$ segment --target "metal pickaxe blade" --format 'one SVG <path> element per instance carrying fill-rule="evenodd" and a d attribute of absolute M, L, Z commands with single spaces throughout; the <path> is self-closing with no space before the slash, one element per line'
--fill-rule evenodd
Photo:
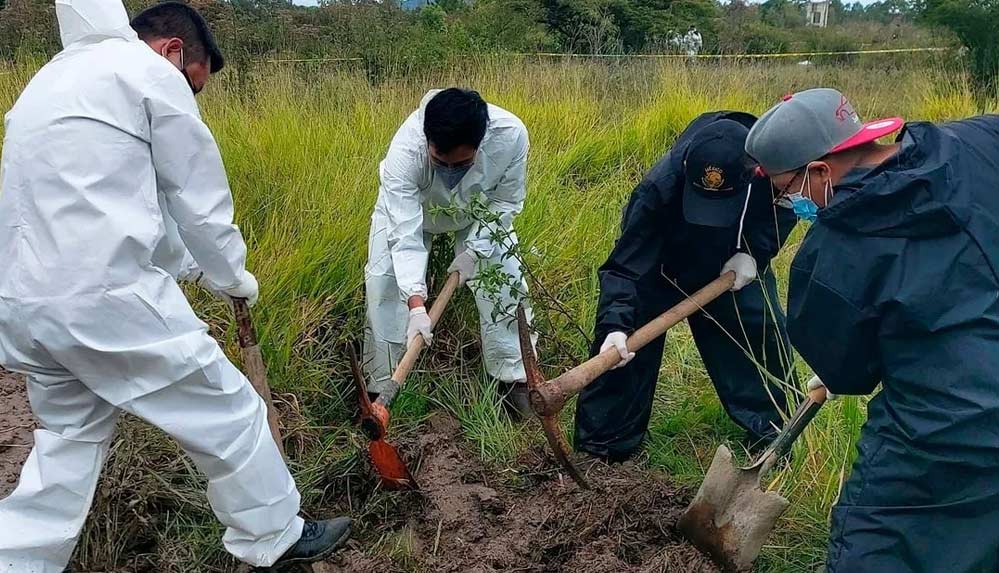
<path fill-rule="evenodd" d="M 726 446 L 720 446 L 696 496 L 678 522 L 679 531 L 726 572 L 741 573 L 751 571 L 752 566 L 778 519 L 789 506 L 789 502 L 776 492 L 763 491 L 761 479 L 791 448 L 795 440 L 814 417 L 827 397 L 825 387 L 820 387 L 811 391 L 780 434 L 753 465 L 742 468 L 735 466 L 731 452 Z"/>
<path fill-rule="evenodd" d="M 538 413 L 547 440 L 556 458 L 578 485 L 585 489 L 589 489 L 589 484 L 571 460 L 570 448 L 567 441 L 558 424 L 557 413 L 550 415 L 545 415 Z M 545 381 L 539 368 L 530 329 L 522 303 L 517 310 L 518 329 L 520 346 L 529 389 L 533 392 L 543 385 Z"/>
<path fill-rule="evenodd" d="M 372 464 L 383 484 L 390 488 L 401 489 L 416 488 L 417 484 L 395 447 L 385 441 L 390 419 L 389 407 L 399 393 L 413 369 L 425 345 L 423 338 L 419 335 L 407 344 L 406 351 L 389 380 L 373 403 L 368 397 L 366 383 L 356 355 L 356 351 L 351 347 L 352 370 L 359 397 L 362 413 L 360 422 L 362 428 L 371 440 L 368 449 Z M 459 272 L 451 272 L 428 313 L 432 324 L 436 326 L 456 291 L 461 284 Z"/>

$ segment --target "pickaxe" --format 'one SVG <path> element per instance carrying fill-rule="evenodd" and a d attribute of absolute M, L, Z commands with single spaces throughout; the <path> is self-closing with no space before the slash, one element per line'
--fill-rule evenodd
<path fill-rule="evenodd" d="M 588 488 L 587 482 L 571 460 L 567 441 L 559 427 L 557 417 L 567 401 L 620 362 L 621 357 L 617 349 L 609 349 L 549 382 L 545 381 L 539 369 L 523 307 L 518 309 L 518 323 L 521 349 L 530 392 L 531 407 L 541 420 L 546 437 L 554 452 L 556 458 L 581 487 Z M 736 273 L 729 271 L 633 333 L 626 342 L 629 351 L 636 352 L 663 334 L 672 327 L 700 310 L 706 305 L 734 286 Z"/>
<path fill-rule="evenodd" d="M 280 426 L 278 414 L 272 402 L 272 397 L 267 378 L 267 372 L 252 321 L 250 310 L 246 299 L 240 298 L 233 298 L 232 303 L 237 326 L 237 337 L 243 358 L 243 364 L 247 377 L 266 405 L 268 422 L 272 436 L 282 456 L 287 460 L 280 431 Z"/>

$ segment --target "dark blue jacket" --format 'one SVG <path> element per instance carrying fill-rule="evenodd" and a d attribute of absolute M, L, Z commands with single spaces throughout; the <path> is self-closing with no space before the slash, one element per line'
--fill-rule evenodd
<path fill-rule="evenodd" d="M 597 333 L 617 330 L 629 333 L 636 329 L 635 316 L 638 300 L 638 283 L 650 275 L 663 273 L 687 292 L 695 291 L 717 277 L 726 261 L 740 250 L 753 256 L 762 275 L 798 221 L 790 210 L 774 207 L 770 183 L 766 178 L 755 178 L 743 226 L 743 240 L 739 246 L 739 228 L 721 229 L 690 224 L 684 219 L 682 199 L 685 180 L 683 162 L 694 133 L 714 122 L 724 119 L 736 120 L 750 128 L 757 122 L 754 116 L 740 112 L 722 111 L 703 114 L 691 122 L 664 157 L 654 166 L 633 192 L 624 212 L 621 235 L 608 259 L 599 269 L 600 293 L 596 329 Z"/>
<path fill-rule="evenodd" d="M 791 342 L 833 393 L 868 394 L 881 384 L 881 393 L 868 405 L 868 421 L 859 445 L 860 457 L 834 516 L 833 556 L 865 555 L 868 564 L 884 564 L 898 571 L 994 571 L 999 557 L 999 194 L 999 116 L 984 116 L 941 125 L 914 123 L 906 126 L 899 154 L 856 180 L 838 188 L 832 202 L 818 217 L 796 255 L 791 270 L 788 311 Z M 845 560 L 837 568 L 833 557 L 830 571 L 852 571 Z"/>

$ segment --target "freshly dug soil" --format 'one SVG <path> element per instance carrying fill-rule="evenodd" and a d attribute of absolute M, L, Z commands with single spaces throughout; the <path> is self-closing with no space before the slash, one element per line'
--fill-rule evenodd
<path fill-rule="evenodd" d="M 9 494 L 17 484 L 22 464 L 29 454 L 33 443 L 32 434 L 35 424 L 29 405 L 23 380 L 0 369 L 0 499 Z"/>
<path fill-rule="evenodd" d="M 673 528 L 691 493 L 679 491 L 661 476 L 630 464 L 610 466 L 592 460 L 581 465 L 593 489 L 586 492 L 557 471 L 557 465 L 544 449 L 531 450 L 517 463 L 517 472 L 496 472 L 462 449 L 459 424 L 452 418 L 440 414 L 421 428 L 421 436 L 400 445 L 420 486 L 420 491 L 394 494 L 395 503 L 376 514 L 361 517 L 357 538 L 329 562 L 315 565 L 314 573 L 492 573 L 496 572 L 639 573 L 718 573 L 705 557 L 679 537 Z M 15 488 L 22 463 L 30 451 L 34 424 L 22 380 L 0 371 L 0 498 Z"/>
<path fill-rule="evenodd" d="M 421 488 L 408 507 L 398 507 L 394 529 L 380 532 L 381 538 L 393 540 L 374 549 L 357 544 L 324 566 L 323 570 L 350 573 L 380 573 L 392 571 L 421 571 L 447 573 L 533 572 L 608 573 L 696 573 L 717 571 L 703 555 L 680 539 L 673 526 L 689 500 L 689 494 L 681 494 L 660 476 L 628 464 L 612 466 L 593 461 L 583 465 L 593 489 L 587 492 L 554 471 L 545 451 L 531 451 L 525 458 L 517 479 L 496 476 L 453 440 L 460 432 L 456 420 L 441 415 L 430 421 L 414 444 L 402 444 Z"/>

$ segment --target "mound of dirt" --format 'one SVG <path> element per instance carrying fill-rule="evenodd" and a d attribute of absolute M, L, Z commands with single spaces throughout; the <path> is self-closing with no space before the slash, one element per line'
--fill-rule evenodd
<path fill-rule="evenodd" d="M 32 435 L 35 425 L 28 401 L 24 384 L 22 380 L 0 369 L 0 443 L 0 499 L 9 494 L 17 484 L 23 462 L 27 457 L 33 444 Z"/>
<path fill-rule="evenodd" d="M 619 573 L 718 573 L 705 557 L 679 537 L 673 526 L 690 498 L 659 475 L 628 464 L 611 466 L 592 461 L 581 466 L 594 489 L 587 492 L 556 471 L 555 462 L 541 448 L 527 453 L 520 461 L 516 475 L 499 475 L 461 447 L 459 423 L 440 414 L 422 428 L 420 437 L 402 447 L 422 489 L 399 495 L 396 504 L 363 528 L 377 530 L 374 535 L 362 535 L 330 561 L 316 566 L 315 573 L 393 573 L 397 572 L 474 573 L 520 572 Z M 21 467 L 30 450 L 34 423 L 22 381 L 0 370 L 0 498 L 8 494 L 16 484 Z"/>
<path fill-rule="evenodd" d="M 461 433 L 456 421 L 440 415 L 427 424 L 410 453 L 421 490 L 411 494 L 416 500 L 397 509 L 408 514 L 396 516 L 398 527 L 381 535 L 405 539 L 405 554 L 397 558 L 373 557 L 359 544 L 325 565 L 326 570 L 350 573 L 402 571 L 430 571 L 442 573 L 539 572 L 604 573 L 697 573 L 718 571 L 703 555 L 680 539 L 673 526 L 689 500 L 661 477 L 630 464 L 610 466 L 594 461 L 583 465 L 594 490 L 585 491 L 553 470 L 545 452 L 533 451 L 523 460 L 525 468 L 516 479 L 499 478 L 473 456 L 465 453 L 454 439 Z"/>

